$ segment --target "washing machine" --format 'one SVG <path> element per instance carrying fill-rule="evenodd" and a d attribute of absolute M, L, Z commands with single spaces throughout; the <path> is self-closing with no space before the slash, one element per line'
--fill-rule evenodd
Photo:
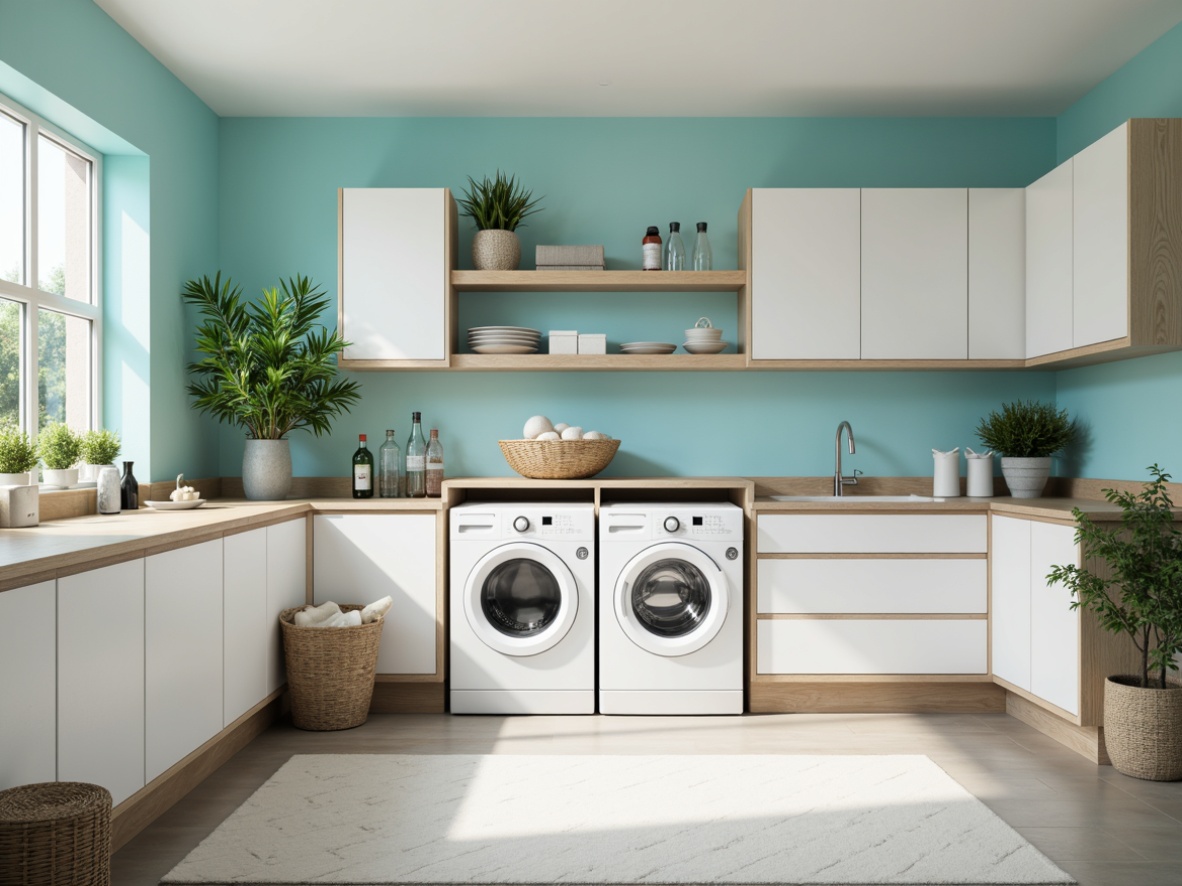
<path fill-rule="evenodd" d="M 743 516 L 741 508 L 728 503 L 612 504 L 599 508 L 599 711 L 605 714 L 740 714 L 743 710 Z"/>
<path fill-rule="evenodd" d="M 592 714 L 595 709 L 595 521 L 592 503 L 465 503 L 449 509 L 450 567 L 449 591 L 450 709 L 455 714 Z"/>

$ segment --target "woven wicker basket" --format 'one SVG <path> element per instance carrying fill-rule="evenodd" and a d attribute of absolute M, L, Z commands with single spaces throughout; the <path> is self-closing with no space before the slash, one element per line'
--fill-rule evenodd
<path fill-rule="evenodd" d="M 1137 677 L 1120 676 L 1106 678 L 1104 698 L 1104 736 L 1106 748 L 1114 768 L 1127 775 L 1149 780 L 1174 781 L 1182 779 L 1182 684 L 1171 680 L 1166 689 L 1141 688 Z"/>
<path fill-rule="evenodd" d="M 607 440 L 566 440 L 548 441 L 526 440 L 500 440 L 499 445 L 512 470 L 525 477 L 535 479 L 580 479 L 592 477 L 606 468 L 614 456 L 620 444 L 620 440 L 611 439 Z"/>
<path fill-rule="evenodd" d="M 280 616 L 293 723 L 298 728 L 315 731 L 341 730 L 356 727 L 366 721 L 373 692 L 376 665 L 384 618 L 358 626 L 331 628 L 302 627 L 294 625 L 294 616 L 303 606 L 283 610 Z M 359 605 L 341 605 L 341 611 L 364 609 Z"/>
<path fill-rule="evenodd" d="M 0 792 L 0 882 L 64 886 L 110 886 L 110 873 L 112 797 L 108 790 L 98 785 L 75 782 L 51 782 L 17 786 Z"/>

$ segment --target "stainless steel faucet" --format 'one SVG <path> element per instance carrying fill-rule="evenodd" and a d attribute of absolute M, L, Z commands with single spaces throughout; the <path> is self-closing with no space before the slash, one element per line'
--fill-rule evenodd
<path fill-rule="evenodd" d="M 841 437 L 843 428 L 848 433 L 848 450 L 851 455 L 855 453 L 855 440 L 851 425 L 848 421 L 842 421 L 838 426 L 835 439 L 835 462 L 834 485 L 834 495 L 838 497 L 843 496 L 843 487 L 847 485 L 857 485 L 857 476 L 859 472 L 855 470 L 854 475 L 849 477 L 843 476 L 842 469 Z"/>

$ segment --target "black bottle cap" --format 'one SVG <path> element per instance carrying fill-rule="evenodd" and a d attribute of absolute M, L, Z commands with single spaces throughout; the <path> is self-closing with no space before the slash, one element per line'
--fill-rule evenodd
<path fill-rule="evenodd" d="M 659 235 L 659 230 L 657 226 L 648 226 L 646 233 L 646 237 L 647 236 Z"/>
<path fill-rule="evenodd" d="M 697 222 L 697 231 L 702 232 L 706 232 L 707 228 L 707 222 Z"/>
<path fill-rule="evenodd" d="M 415 423 L 420 422 L 421 418 L 421 412 L 412 412 L 412 418 Z"/>
<path fill-rule="evenodd" d="M 680 232 L 680 222 L 670 222 L 670 232 Z"/>

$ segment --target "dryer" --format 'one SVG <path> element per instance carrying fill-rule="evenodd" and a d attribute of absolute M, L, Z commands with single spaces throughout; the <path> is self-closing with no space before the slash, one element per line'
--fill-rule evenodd
<path fill-rule="evenodd" d="M 450 567 L 449 591 L 450 709 L 453 713 L 492 714 L 592 714 L 595 709 L 595 523 L 592 503 L 465 503 L 449 509 Z"/>
<path fill-rule="evenodd" d="M 666 504 L 604 504 L 599 513 L 599 711 L 605 714 L 740 714 L 743 710 L 743 511 L 732 503 Z"/>

